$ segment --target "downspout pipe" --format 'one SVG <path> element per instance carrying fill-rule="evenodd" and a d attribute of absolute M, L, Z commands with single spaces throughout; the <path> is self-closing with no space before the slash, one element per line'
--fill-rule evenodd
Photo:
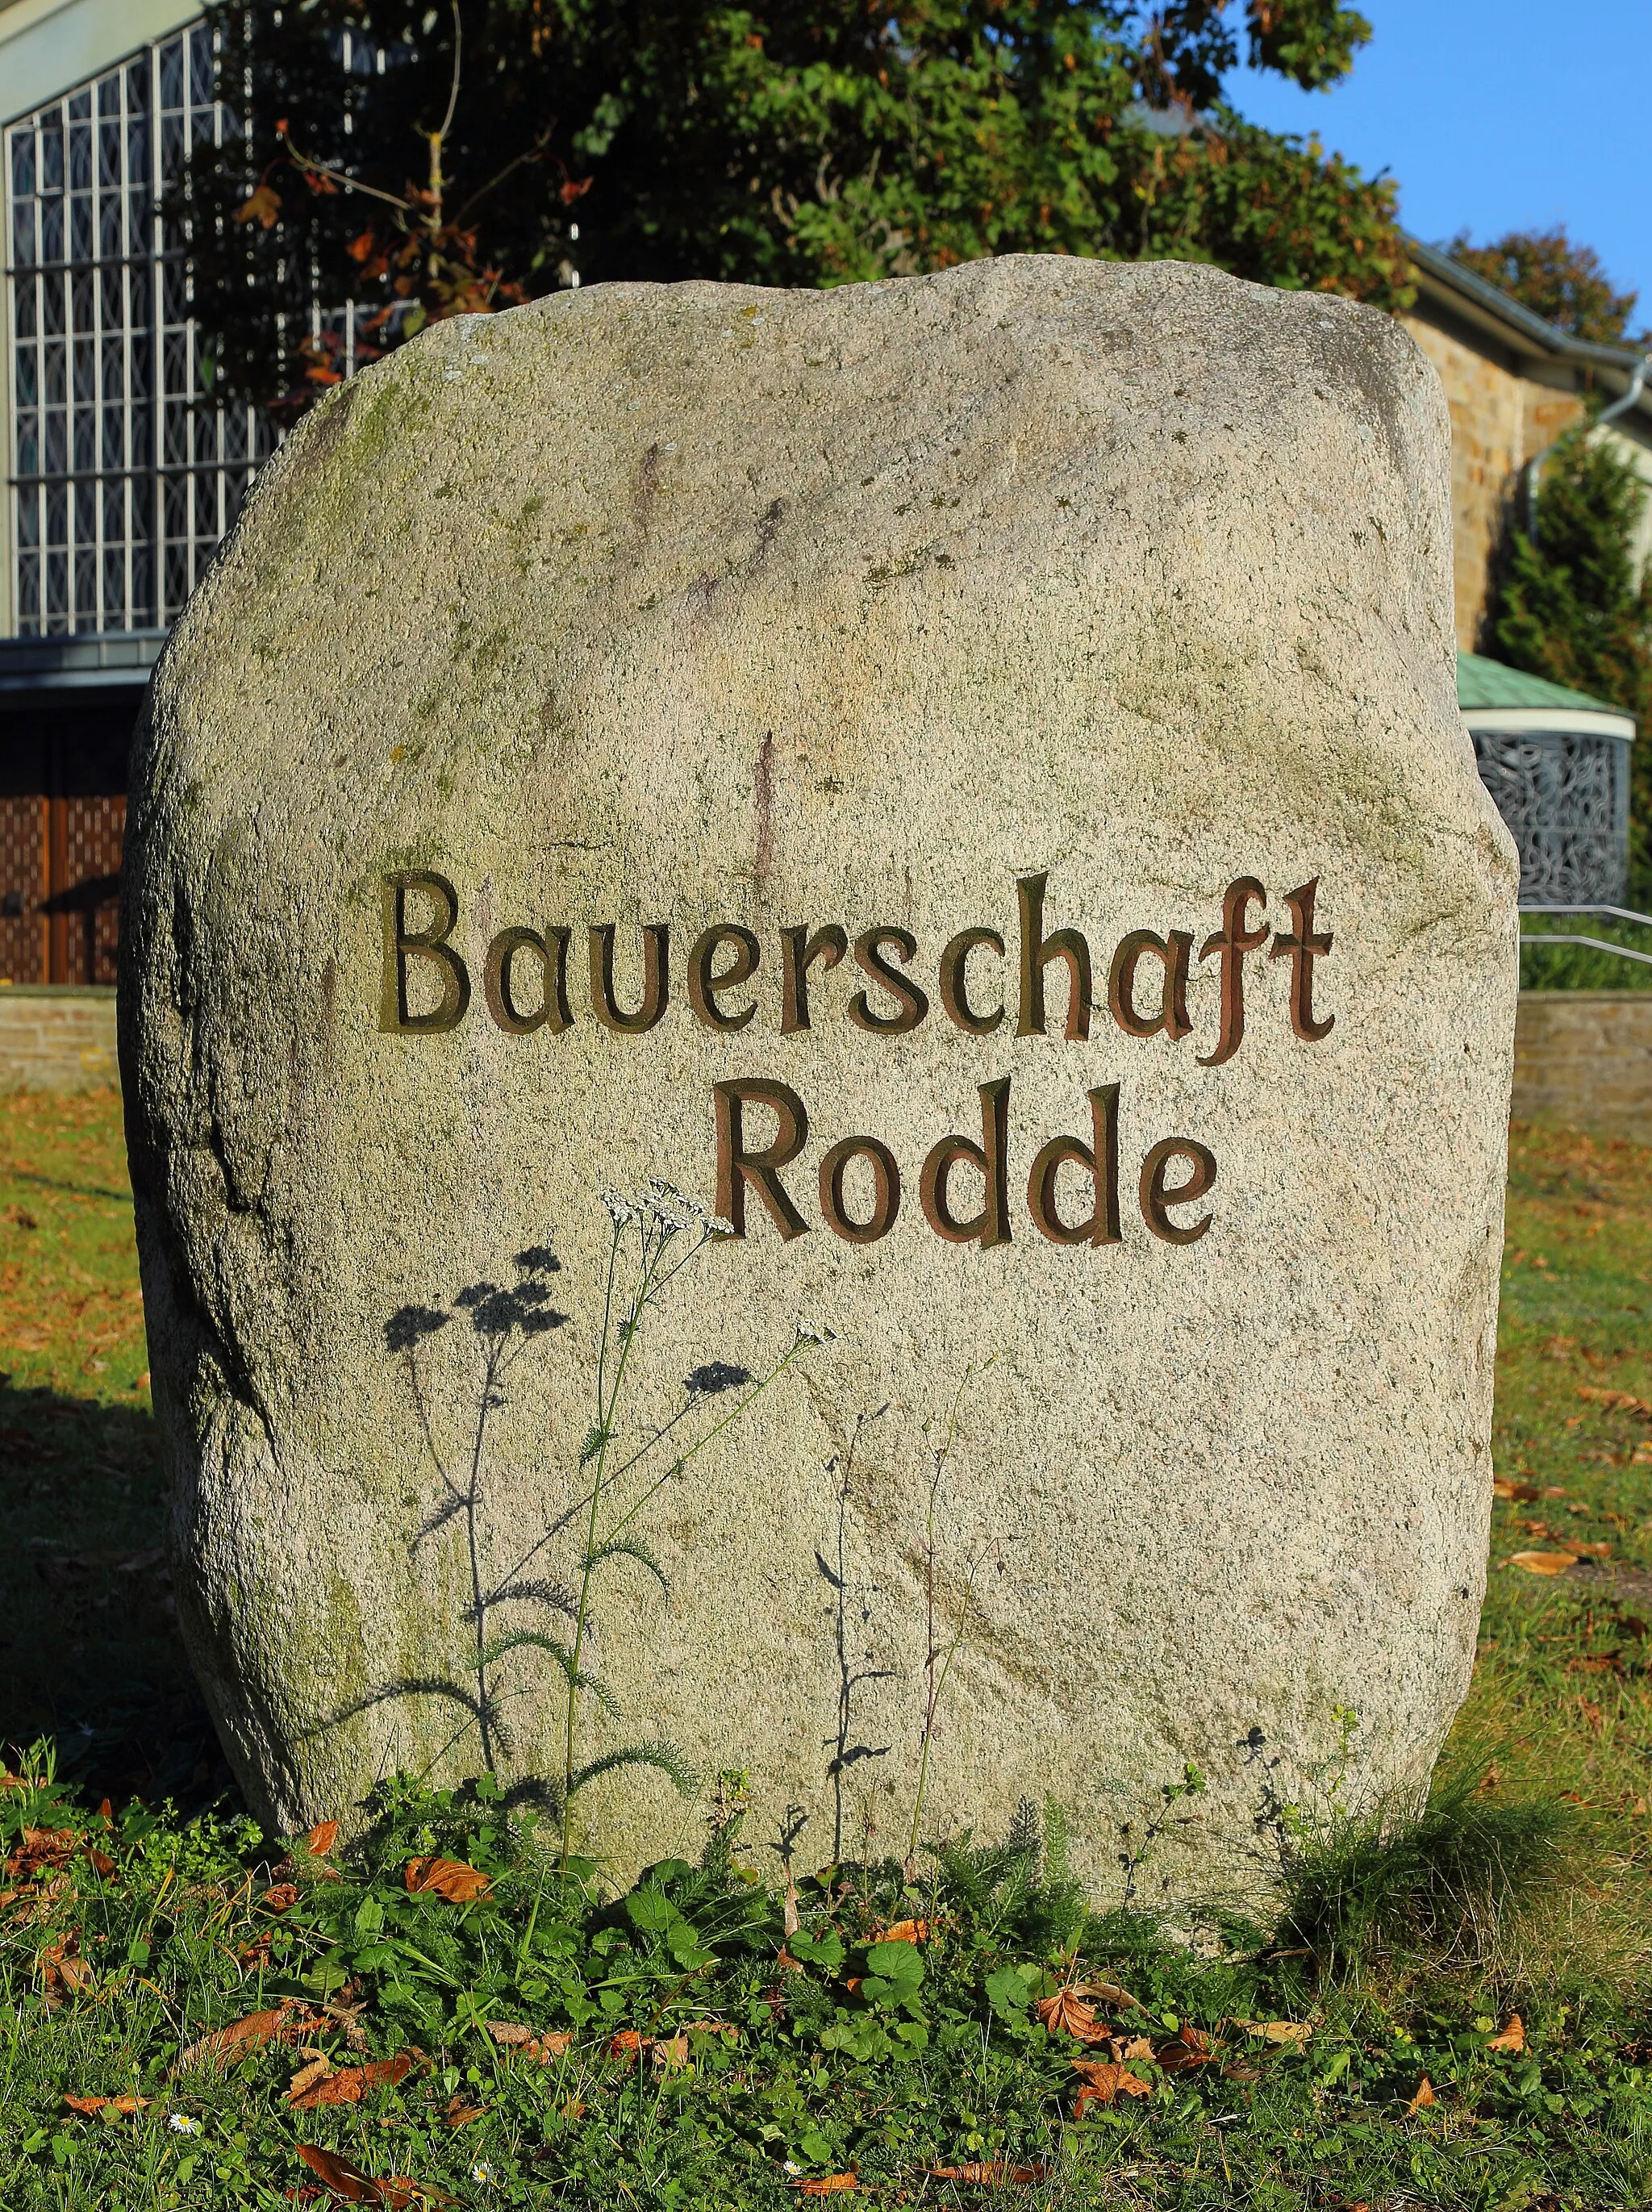
<path fill-rule="evenodd" d="M 1539 489 L 1540 467 L 1560 441 L 1557 440 L 1542 449 L 1527 465 L 1525 471 L 1525 498 L 1528 538 L 1535 548 L 1539 541 Z M 1636 362 L 1625 394 L 1596 417 L 1591 429 L 1600 428 L 1631 410 L 1637 403 L 1646 385 L 1651 357 L 1643 356 Z"/>

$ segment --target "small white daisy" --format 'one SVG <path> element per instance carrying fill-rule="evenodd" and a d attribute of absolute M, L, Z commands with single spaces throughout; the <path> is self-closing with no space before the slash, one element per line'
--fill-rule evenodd
<path fill-rule="evenodd" d="M 203 2133 L 203 2124 L 199 2120 L 182 2112 L 173 2112 L 169 2116 L 168 2125 L 171 2130 L 183 2136 L 195 2136 Z"/>

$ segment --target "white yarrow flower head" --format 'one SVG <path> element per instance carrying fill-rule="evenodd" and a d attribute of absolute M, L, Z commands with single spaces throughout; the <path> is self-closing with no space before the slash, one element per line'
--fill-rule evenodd
<path fill-rule="evenodd" d="M 704 1225 L 708 1235 L 721 1237 L 732 1237 L 736 1233 L 732 1223 L 724 1218 L 708 1214 Z"/>
<path fill-rule="evenodd" d="M 616 1228 L 622 1228 L 641 1218 L 641 1209 L 635 1201 L 610 1188 L 604 1188 L 599 1193 L 600 1201 L 609 1212 Z"/>
<path fill-rule="evenodd" d="M 795 1323 L 794 1346 L 807 1342 L 827 1345 L 836 1340 L 837 1333 L 828 1326 L 799 1316 Z"/>
<path fill-rule="evenodd" d="M 196 2136 L 203 2132 L 203 2124 L 197 2119 L 182 2112 L 173 2112 L 168 2118 L 168 2126 L 172 2131 L 183 2136 Z"/>
<path fill-rule="evenodd" d="M 662 1224 L 675 1229 L 688 1229 L 703 1224 L 708 1217 L 708 1208 L 667 1181 L 652 1177 L 647 1187 L 647 1202 Z"/>

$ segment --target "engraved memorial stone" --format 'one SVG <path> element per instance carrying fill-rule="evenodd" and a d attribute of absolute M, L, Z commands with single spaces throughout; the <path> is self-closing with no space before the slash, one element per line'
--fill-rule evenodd
<path fill-rule="evenodd" d="M 801 1856 L 904 1850 L 925 1749 L 924 1830 L 1001 1834 L 1023 1797 L 1059 1797 L 1100 1899 L 1190 1761 L 1207 1785 L 1159 1838 L 1138 1894 L 1254 1882 L 1266 1869 L 1269 1813 L 1341 1760 L 1352 1796 L 1416 1786 L 1466 1689 L 1484 1580 L 1496 1291 L 1515 981 L 1513 848 L 1482 787 L 1454 702 L 1445 409 L 1432 370 L 1394 323 L 1341 300 L 1258 289 L 1205 268 L 1013 258 L 826 294 L 614 284 L 434 328 L 329 398 L 279 452 L 167 649 L 138 756 L 127 863 L 123 1045 L 155 1384 L 172 1475 L 180 1619 L 227 1747 L 256 1808 L 288 1828 L 355 1809 L 388 1771 L 497 1772 L 512 1789 L 573 1771 L 566 1680 L 592 1475 L 624 1448 L 592 1422 L 592 1360 L 630 1327 L 604 1288 L 615 1222 L 601 1194 L 664 1177 L 728 1222 L 637 1340 L 638 1420 L 698 1444 L 603 1551 L 609 1599 L 577 1648 L 604 1689 L 580 1707 L 579 1834 L 624 1866 L 690 1845 L 700 1819 L 660 1763 L 603 1767 L 608 1747 L 647 1738 L 700 1773 L 747 1770 L 755 1838 L 803 1808 Z M 791 1358 L 796 1315 L 836 1332 Z M 780 1366 L 734 1428 L 715 1418 Z"/>

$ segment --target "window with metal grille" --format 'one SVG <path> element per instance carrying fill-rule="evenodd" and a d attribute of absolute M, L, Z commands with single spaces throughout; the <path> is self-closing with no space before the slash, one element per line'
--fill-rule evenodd
<path fill-rule="evenodd" d="M 274 441 L 264 419 L 246 404 L 215 404 L 203 391 L 182 242 L 158 212 L 161 190 L 191 147 L 235 127 L 213 100 L 210 31 L 197 24 L 157 42 L 6 129 L 4 170 L 13 449 L 10 458 L 15 629 L 23 636 L 167 627 L 176 618 Z"/>

